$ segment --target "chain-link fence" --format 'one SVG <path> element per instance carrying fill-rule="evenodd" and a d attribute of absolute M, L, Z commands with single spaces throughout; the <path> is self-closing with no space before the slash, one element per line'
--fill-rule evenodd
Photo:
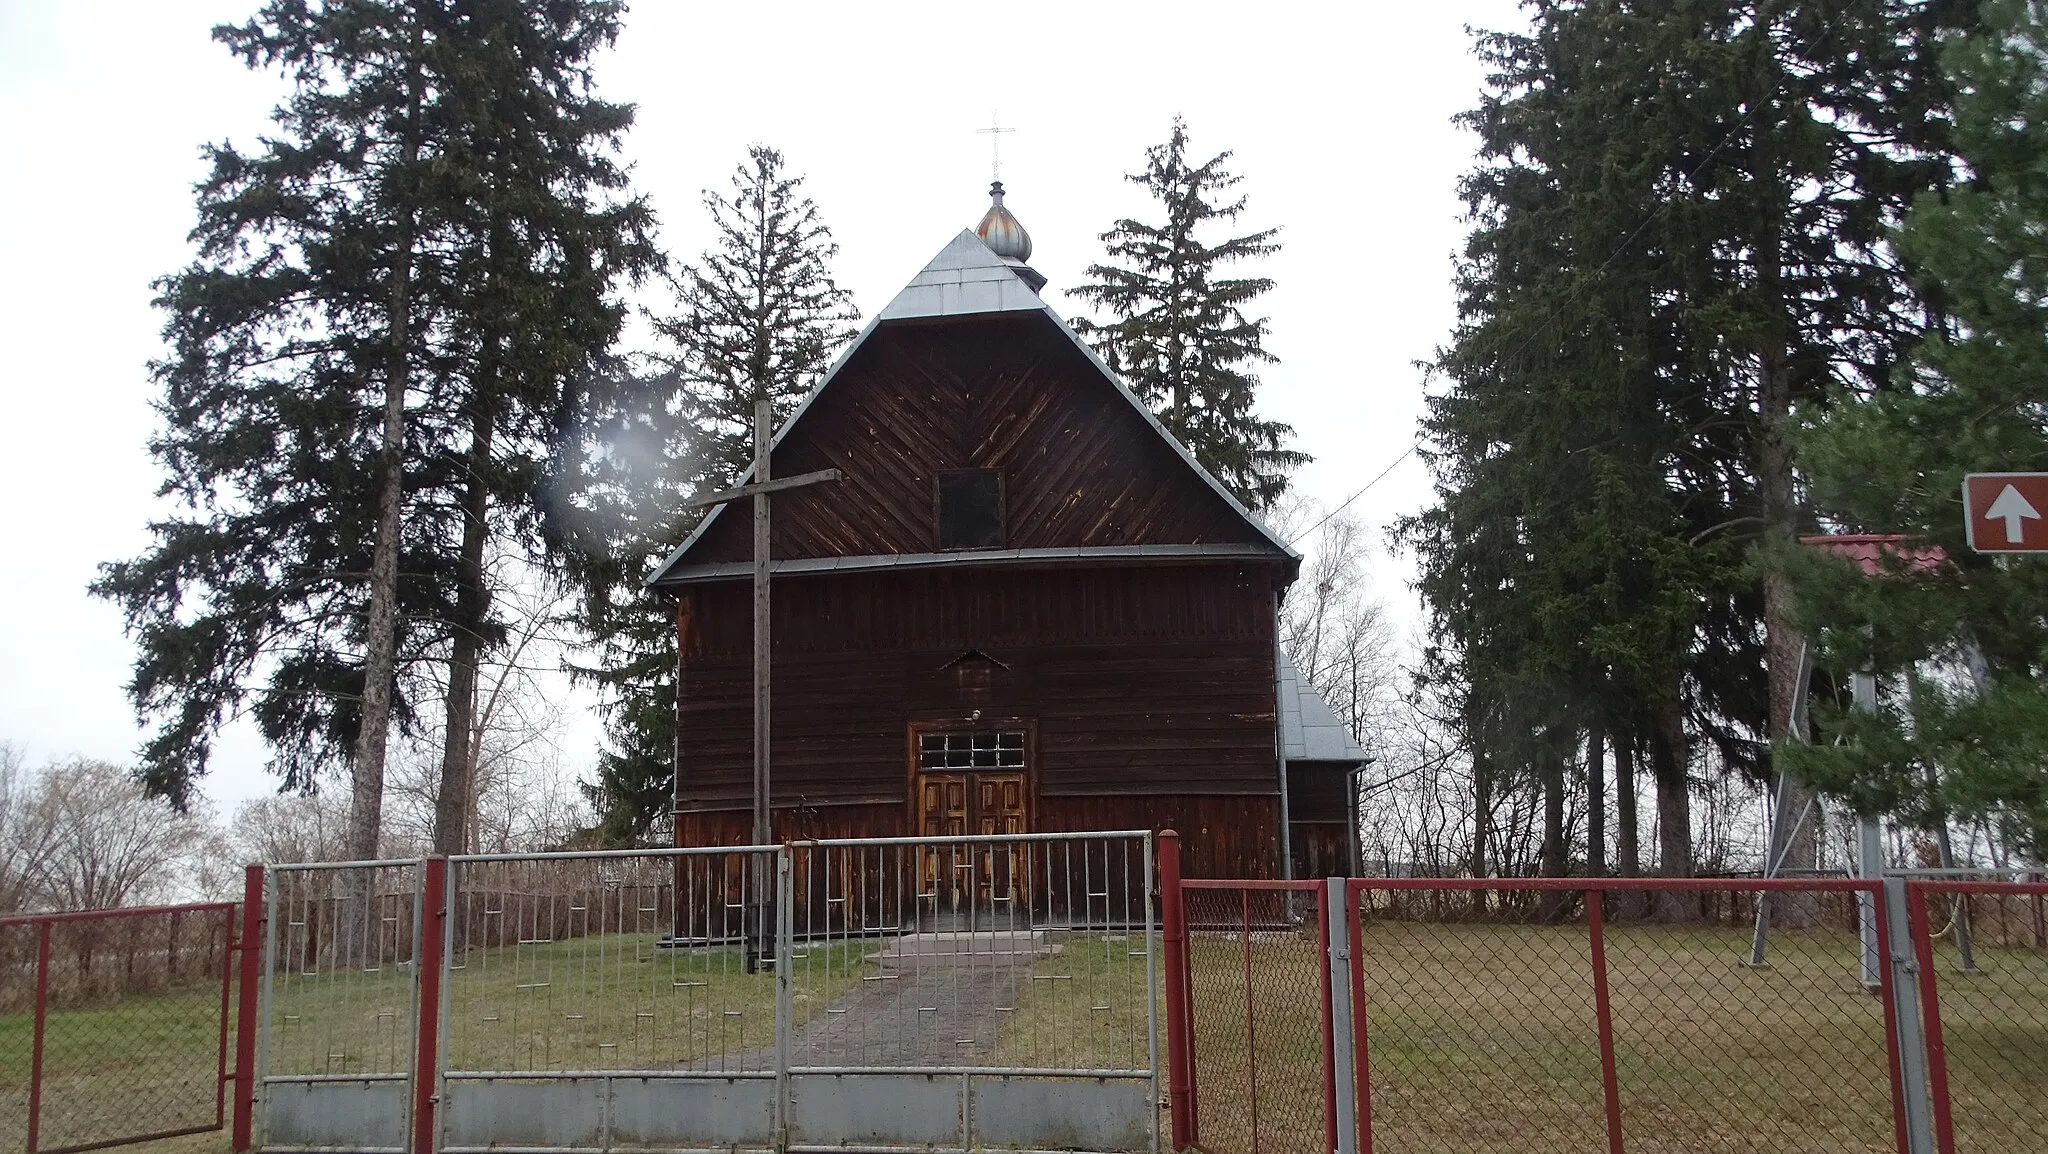
<path fill-rule="evenodd" d="M 206 904 L 0 918 L 0 1148 L 48 1154 L 218 1130 L 223 1126 L 235 906 Z"/>
<path fill-rule="evenodd" d="M 1680 882 L 1598 891 L 1535 882 L 1354 882 L 1373 1148 L 1386 1151 L 1509 1151 L 1611 1147 L 1642 1151 L 1882 1150 L 1894 1142 L 1886 997 L 1861 985 L 1853 882 L 1774 885 L 1779 913 L 1762 965 L 1750 965 L 1754 890 L 1737 881 Z"/>
<path fill-rule="evenodd" d="M 1992 1151 L 2048 1151 L 2048 884 L 1956 881 L 1911 881 L 1907 898 L 1919 960 L 1921 996 L 1927 1008 L 1930 1077 L 1933 1081 L 1938 1148 L 1942 1154 L 1985 1154 Z"/>
<path fill-rule="evenodd" d="M 1177 1139 L 1215 1153 L 1288 1149 L 1388 1151 L 1751 1151 L 2048 1152 L 2048 884 L 1794 878 L 1790 880 L 1351 879 L 1340 917 L 1323 918 L 1321 883 L 1180 881 L 1169 869 L 1167 922 L 1170 1028 Z M 1332 996 L 1331 975 L 1345 978 L 1350 996 Z"/>
<path fill-rule="evenodd" d="M 1280 1154 L 1329 1150 L 1331 1077 L 1323 888 L 1317 883 L 1189 881 L 1184 883 L 1185 957 L 1193 1128 L 1191 1138 L 1206 1149 Z"/>

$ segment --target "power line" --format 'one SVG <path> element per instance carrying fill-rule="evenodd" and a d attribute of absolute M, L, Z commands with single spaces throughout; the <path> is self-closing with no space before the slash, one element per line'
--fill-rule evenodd
<path fill-rule="evenodd" d="M 1353 493 L 1343 502 L 1287 542 L 1290 548 L 1319 529 L 1330 520 L 1342 512 L 1389 474 L 1417 450 L 1417 445 L 1412 444 L 1362 487 Z"/>

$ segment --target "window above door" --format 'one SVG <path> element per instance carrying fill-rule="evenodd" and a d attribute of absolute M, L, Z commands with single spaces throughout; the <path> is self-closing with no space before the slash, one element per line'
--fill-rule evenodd
<path fill-rule="evenodd" d="M 1025 766 L 1025 733 L 1021 731 L 980 731 L 974 732 L 923 733 L 919 735 L 918 766 L 920 771 L 995 769 L 1022 770 Z"/>

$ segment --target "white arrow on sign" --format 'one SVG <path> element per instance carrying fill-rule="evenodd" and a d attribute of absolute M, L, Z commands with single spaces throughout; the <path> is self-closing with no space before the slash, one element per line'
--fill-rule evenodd
<path fill-rule="evenodd" d="M 2003 520 L 2005 524 L 2006 541 L 2010 544 L 2020 544 L 2023 540 L 2023 520 L 2028 519 L 2039 519 L 2043 516 L 2020 492 L 2015 486 L 2008 484 L 1984 514 L 1986 520 Z"/>

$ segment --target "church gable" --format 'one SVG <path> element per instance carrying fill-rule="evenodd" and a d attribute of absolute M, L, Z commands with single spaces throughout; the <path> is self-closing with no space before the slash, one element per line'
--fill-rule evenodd
<path fill-rule="evenodd" d="M 771 473 L 777 477 L 836 467 L 842 479 L 774 497 L 773 554 L 779 561 L 950 556 L 1044 550 L 1219 553 L 1292 560 L 1291 553 L 1201 471 L 1018 278 L 969 234 L 962 234 L 897 299 L 777 437 Z M 712 517 L 664 568 L 658 583 L 731 574 L 752 555 L 745 509 Z"/>

